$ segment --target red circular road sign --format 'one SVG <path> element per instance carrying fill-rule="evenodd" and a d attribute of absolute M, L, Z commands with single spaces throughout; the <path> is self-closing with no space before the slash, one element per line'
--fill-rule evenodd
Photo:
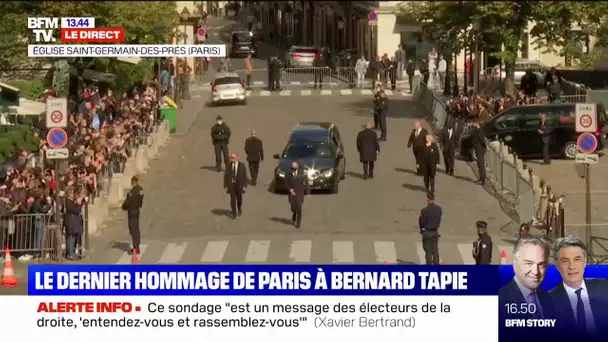
<path fill-rule="evenodd" d="M 371 21 L 377 21 L 378 17 L 377 18 L 377 13 L 374 11 L 368 13 L 368 20 Z"/>
<path fill-rule="evenodd" d="M 52 112 L 50 118 L 52 122 L 56 124 L 60 123 L 63 119 L 63 114 L 61 111 L 57 110 L 56 110 Z"/>
<path fill-rule="evenodd" d="M 589 154 L 593 153 L 597 149 L 598 145 L 597 137 L 593 134 L 589 133 L 583 133 L 578 137 L 577 142 L 577 146 L 579 150 L 583 153 Z"/>
<path fill-rule="evenodd" d="M 579 124 L 584 128 L 590 128 L 593 123 L 593 120 L 591 116 L 586 114 L 584 115 L 582 115 L 579 120 Z"/>

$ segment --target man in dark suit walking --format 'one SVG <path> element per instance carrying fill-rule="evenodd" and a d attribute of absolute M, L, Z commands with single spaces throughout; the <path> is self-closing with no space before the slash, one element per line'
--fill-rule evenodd
<path fill-rule="evenodd" d="M 305 196 L 309 192 L 306 174 L 304 172 L 300 167 L 299 162 L 292 162 L 292 170 L 286 176 L 285 182 L 289 192 L 288 195 L 289 202 L 292 214 L 292 221 L 295 227 L 296 228 L 300 228 L 302 217 L 302 208 Z"/>
<path fill-rule="evenodd" d="M 377 159 L 377 155 L 380 151 L 380 146 L 376 132 L 373 129 L 373 124 L 371 121 L 366 123 L 366 127 L 358 133 L 356 143 L 358 151 L 360 155 L 360 160 L 363 165 L 363 179 L 372 178 L 374 177 L 374 170 L 375 162 Z"/>
<path fill-rule="evenodd" d="M 415 158 L 417 174 L 421 176 L 421 156 L 423 151 L 426 144 L 426 135 L 428 134 L 427 130 L 422 127 L 420 121 L 416 121 L 415 126 L 410 135 L 407 146 L 409 148 L 411 147 Z"/>
<path fill-rule="evenodd" d="M 542 141 L 543 145 L 543 158 L 544 164 L 550 164 L 551 162 L 549 151 L 550 143 L 551 141 L 552 129 L 551 125 L 547 122 L 545 114 L 540 116 L 540 123 L 538 131 Z"/>
<path fill-rule="evenodd" d="M 230 198 L 230 203 L 232 214 L 232 218 L 236 219 L 237 214 L 241 217 L 242 211 L 243 193 L 245 192 L 247 185 L 247 174 L 245 165 L 238 161 L 237 153 L 232 153 L 230 157 L 230 162 L 227 166 L 224 177 L 224 187 Z"/>
<path fill-rule="evenodd" d="M 507 312 L 507 318 L 532 318 L 545 319 L 554 317 L 553 302 L 548 292 L 540 287 L 545 278 L 550 250 L 546 241 L 542 237 L 529 236 L 520 238 L 514 246 L 513 255 L 513 264 L 515 276 L 510 282 L 499 290 L 499 300 L 501 303 L 501 308 L 505 308 L 505 304 L 517 304 L 517 310 Z M 520 309 L 523 303 L 529 308 L 528 313 Z"/>
<path fill-rule="evenodd" d="M 259 169 L 260 164 L 264 159 L 263 145 L 262 140 L 257 137 L 255 132 L 253 129 L 251 132 L 251 137 L 245 141 L 245 151 L 247 156 L 247 160 L 252 183 L 253 187 L 257 185 L 257 180 Z"/>
<path fill-rule="evenodd" d="M 608 329 L 605 324 L 608 320 L 608 279 L 602 279 L 584 278 L 585 269 L 587 264 L 587 250 L 585 245 L 578 237 L 568 236 L 555 241 L 555 257 L 557 268 L 561 275 L 563 281 L 550 291 L 556 310 L 559 328 L 566 332 L 579 337 L 608 336 Z"/>
<path fill-rule="evenodd" d="M 454 130 L 453 124 L 443 128 L 441 136 L 441 145 L 442 147 L 445 166 L 445 170 L 448 175 L 453 175 L 454 173 L 455 154 L 458 143 L 458 138 Z"/>
<path fill-rule="evenodd" d="M 479 177 L 478 183 L 483 186 L 485 184 L 486 176 L 485 160 L 486 144 L 486 136 L 484 130 L 480 126 L 479 122 L 474 122 L 471 127 L 472 145 L 476 155 L 476 161 L 478 169 L 478 173 Z"/>

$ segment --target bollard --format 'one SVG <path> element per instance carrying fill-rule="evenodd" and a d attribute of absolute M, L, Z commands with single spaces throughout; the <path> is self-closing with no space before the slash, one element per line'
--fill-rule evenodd
<path fill-rule="evenodd" d="M 540 196 L 538 214 L 538 220 L 541 222 L 545 222 L 546 225 L 548 225 L 547 215 L 548 207 L 549 193 L 548 195 L 547 189 L 545 185 L 545 181 L 541 178 L 540 183 L 541 194 Z"/>
<path fill-rule="evenodd" d="M 98 228 L 98 204 L 93 205 L 91 204 L 87 204 L 88 208 L 87 209 L 88 214 L 87 217 L 88 234 L 94 234 L 97 232 Z"/>
<path fill-rule="evenodd" d="M 131 187 L 131 178 L 137 174 L 134 160 L 131 158 L 126 161 L 123 171 L 122 184 L 122 185 L 124 189 L 130 189 Z"/>
<path fill-rule="evenodd" d="M 148 168 L 148 146 L 146 145 L 140 145 L 137 151 L 135 158 L 135 165 L 136 173 L 138 174 L 142 174 L 146 172 Z"/>

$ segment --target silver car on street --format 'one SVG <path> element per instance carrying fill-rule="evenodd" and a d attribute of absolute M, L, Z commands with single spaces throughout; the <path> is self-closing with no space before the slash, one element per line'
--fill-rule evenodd
<path fill-rule="evenodd" d="M 292 46 L 286 56 L 286 68 L 312 68 L 314 65 L 314 61 L 319 58 L 319 51 L 317 48 L 309 46 Z"/>
<path fill-rule="evenodd" d="M 247 102 L 246 88 L 244 82 L 242 81 L 237 73 L 225 73 L 221 74 L 218 74 L 215 79 L 211 84 L 211 103 L 214 105 L 232 103 L 239 103 L 245 105 Z"/>

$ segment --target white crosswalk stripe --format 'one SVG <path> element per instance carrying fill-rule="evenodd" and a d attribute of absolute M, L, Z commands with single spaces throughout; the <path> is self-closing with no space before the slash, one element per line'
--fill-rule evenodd
<path fill-rule="evenodd" d="M 266 84 L 262 81 L 254 81 L 253 84 L 256 85 L 263 85 Z"/>
<path fill-rule="evenodd" d="M 271 92 L 266 90 L 262 90 L 260 93 L 260 96 L 270 96 L 271 94 Z"/>
<path fill-rule="evenodd" d="M 371 95 L 372 93 L 373 92 L 369 89 L 362 89 L 361 92 L 362 95 Z"/>
<path fill-rule="evenodd" d="M 246 96 L 248 97 L 251 96 L 252 92 L 251 90 L 247 90 L 246 92 Z"/>
<path fill-rule="evenodd" d="M 311 256 L 312 245 L 312 241 L 308 240 L 296 240 L 291 243 L 290 253 L 289 257 L 292 262 L 303 263 L 310 262 Z"/>
<path fill-rule="evenodd" d="M 267 260 L 270 241 L 268 240 L 253 240 L 250 241 L 245 260 L 245 262 L 250 263 L 255 263 L 264 262 Z"/>
<path fill-rule="evenodd" d="M 169 243 L 165 249 L 159 261 L 160 264 L 171 264 L 178 263 L 181 259 L 186 249 L 186 243 L 179 244 L 181 243 Z"/>
<path fill-rule="evenodd" d="M 279 94 L 279 96 L 290 96 L 291 94 L 291 90 L 282 90 Z"/>
<path fill-rule="evenodd" d="M 302 83 L 298 81 L 291 81 L 290 84 L 295 85 L 299 85 Z"/>
<path fill-rule="evenodd" d="M 351 95 L 353 94 L 352 91 L 353 90 L 347 89 L 343 89 L 340 91 L 342 95 Z"/>
<path fill-rule="evenodd" d="M 381 237 L 377 240 L 371 240 L 354 237 L 352 241 L 344 237 L 339 240 L 320 238 L 307 239 L 263 238 L 252 240 L 231 237 L 227 239 L 208 240 L 177 243 L 173 242 L 149 241 L 140 245 L 140 259 L 143 264 L 185 264 L 208 263 L 275 263 L 279 264 L 302 263 L 367 264 L 380 263 L 394 263 L 401 259 L 406 263 L 425 264 L 425 254 L 421 243 L 417 238 L 407 239 Z M 470 242 L 456 242 L 440 239 L 439 244 L 440 259 L 446 264 L 461 264 L 470 265 L 475 263 L 472 254 L 472 246 Z M 501 264 L 500 255 L 502 250 L 506 251 L 508 256 L 503 264 L 512 264 L 512 245 L 493 245 L 493 264 Z M 116 264 L 131 264 L 132 260 L 129 252 L 114 250 Z"/>
<path fill-rule="evenodd" d="M 376 255 L 376 261 L 380 263 L 388 262 L 389 263 L 394 263 L 397 259 L 397 254 L 395 244 L 393 241 L 374 241 L 374 248 Z"/>
<path fill-rule="evenodd" d="M 384 91 L 387 96 L 392 96 L 393 94 L 392 90 L 386 89 Z"/>
<path fill-rule="evenodd" d="M 332 91 L 330 90 L 321 90 L 321 95 L 326 95 L 324 96 L 332 95 Z"/>
<path fill-rule="evenodd" d="M 312 93 L 312 91 L 310 90 L 301 90 L 301 95 L 306 96 L 310 96 Z"/>
<path fill-rule="evenodd" d="M 471 265 L 475 264 L 475 261 L 472 255 L 472 245 L 470 244 L 457 244 L 457 247 L 465 265 Z"/>
<path fill-rule="evenodd" d="M 121 256 L 117 263 L 115 264 L 131 264 L 132 260 L 132 256 L 131 256 L 130 252 L 125 251 Z M 139 257 L 142 258 L 146 251 L 149 245 L 145 244 L 141 244 L 140 247 L 139 253 Z"/>
<path fill-rule="evenodd" d="M 208 242 L 201 259 L 201 263 L 218 263 L 222 261 L 229 243 L 229 241 L 210 241 Z"/>

